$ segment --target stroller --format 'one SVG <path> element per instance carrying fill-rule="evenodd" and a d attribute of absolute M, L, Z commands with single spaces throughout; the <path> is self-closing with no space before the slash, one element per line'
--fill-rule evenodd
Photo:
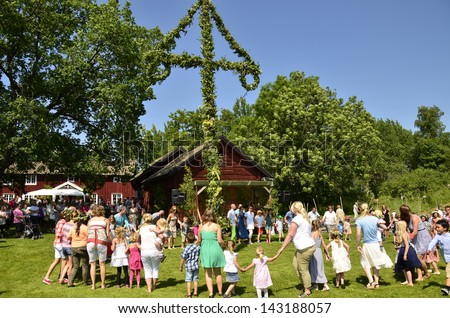
<path fill-rule="evenodd" d="M 24 229 L 23 234 L 21 238 L 23 239 L 27 238 L 31 238 L 32 240 L 40 238 L 43 238 L 43 236 L 41 232 L 40 233 L 40 228 L 38 224 L 33 224 L 29 215 L 25 215 L 23 219 Z"/>

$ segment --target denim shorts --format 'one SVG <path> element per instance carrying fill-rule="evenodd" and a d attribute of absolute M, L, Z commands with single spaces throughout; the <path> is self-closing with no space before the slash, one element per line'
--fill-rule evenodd
<path fill-rule="evenodd" d="M 64 258 L 71 256 L 72 256 L 72 248 L 70 247 L 63 247 L 62 250 L 62 254 Z"/>
<path fill-rule="evenodd" d="M 230 272 L 226 272 L 226 281 L 228 282 L 235 283 L 233 282 L 237 282 L 241 279 L 240 278 L 237 272 L 235 273 Z"/>
<path fill-rule="evenodd" d="M 194 270 L 186 270 L 185 273 L 185 282 L 189 282 L 198 281 L 199 268 Z"/>

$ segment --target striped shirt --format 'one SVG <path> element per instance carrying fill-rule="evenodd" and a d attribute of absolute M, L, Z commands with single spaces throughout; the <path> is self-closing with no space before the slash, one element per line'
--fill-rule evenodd
<path fill-rule="evenodd" d="M 65 247 L 71 247 L 71 242 L 68 238 L 71 228 L 73 228 L 75 224 L 76 223 L 70 222 L 65 223 L 62 230 L 62 240 L 61 238 L 62 246 Z"/>

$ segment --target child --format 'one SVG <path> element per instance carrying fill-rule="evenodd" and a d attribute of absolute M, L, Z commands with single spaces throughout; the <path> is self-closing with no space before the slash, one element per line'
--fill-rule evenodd
<path fill-rule="evenodd" d="M 416 268 L 421 268 L 422 264 L 418 258 L 414 248 L 411 247 L 410 243 L 410 239 L 409 235 L 407 231 L 407 225 L 405 221 L 398 221 L 396 225 L 396 229 L 395 233 L 394 242 L 397 250 L 397 258 L 395 266 L 395 272 L 403 272 L 405 277 L 405 281 L 400 284 L 404 285 L 413 286 L 412 271 Z"/>
<path fill-rule="evenodd" d="M 115 215 L 111 215 L 109 218 L 110 224 L 110 231 L 112 239 L 116 236 L 114 234 L 116 222 L 114 216 Z"/>
<path fill-rule="evenodd" d="M 124 271 L 124 281 L 128 289 L 129 287 L 128 264 L 128 258 L 125 252 L 128 247 L 128 243 L 126 239 L 125 232 L 125 228 L 118 226 L 115 229 L 115 237 L 112 241 L 111 250 L 112 250 L 111 265 L 112 266 L 117 268 L 116 282 L 117 288 L 121 287 L 120 283 L 122 268 Z"/>
<path fill-rule="evenodd" d="M 351 219 L 348 217 L 346 217 L 344 223 L 344 240 L 348 240 L 352 239 L 350 237 L 352 233 L 351 225 L 349 221 Z"/>
<path fill-rule="evenodd" d="M 439 256 L 438 252 L 436 248 L 435 248 L 430 252 L 432 253 L 426 253 L 423 260 L 424 260 L 427 266 L 428 270 L 428 272 L 433 272 L 433 274 L 439 275 L 440 273 L 437 263 L 439 262 Z M 437 235 L 434 228 L 435 226 L 434 222 L 432 223 L 428 221 L 424 215 L 421 216 L 422 221 L 426 226 L 427 230 L 431 233 L 432 238 Z M 431 268 L 431 266 L 434 270 L 434 273 Z"/>
<path fill-rule="evenodd" d="M 341 220 L 340 220 L 337 226 L 338 231 L 340 232 L 341 236 L 344 234 L 344 222 Z"/>
<path fill-rule="evenodd" d="M 194 290 L 193 291 L 193 296 L 198 296 L 198 282 L 199 266 L 200 246 L 193 243 L 196 241 L 195 235 L 190 231 L 186 236 L 188 244 L 183 250 L 181 254 L 180 271 L 183 272 L 183 265 L 185 265 L 185 278 L 187 294 L 186 295 L 187 298 L 191 298 L 191 285 L 193 281 Z"/>
<path fill-rule="evenodd" d="M 276 227 L 278 234 L 279 242 L 282 242 L 283 237 L 284 239 L 283 226 L 283 217 L 280 215 L 279 215 L 276 222 Z"/>
<path fill-rule="evenodd" d="M 435 225 L 435 229 L 437 234 L 432 240 L 429 244 L 427 249 L 427 253 L 431 253 L 431 252 L 436 245 L 438 245 L 441 252 L 443 258 L 446 263 L 446 286 L 440 290 L 446 295 L 450 295 L 450 234 L 448 233 L 449 225 L 448 220 L 442 219 L 437 221 Z"/>
<path fill-rule="evenodd" d="M 276 257 L 269 258 L 265 256 L 263 248 L 260 246 L 256 248 L 256 254 L 258 257 L 253 259 L 252 263 L 247 266 L 243 271 L 244 272 L 254 267 L 255 267 L 253 278 L 253 285 L 256 289 L 258 298 L 269 298 L 268 293 L 268 287 L 272 286 L 272 282 L 269 270 L 267 263 L 272 261 L 276 259 Z"/>
<path fill-rule="evenodd" d="M 336 272 L 336 288 L 340 288 L 345 289 L 344 273 L 351 269 L 351 265 L 349 256 L 350 250 L 348 245 L 340 239 L 341 235 L 339 231 L 333 231 L 331 234 L 331 240 L 326 247 L 327 254 L 329 249 L 331 246 L 331 254 L 333 263 L 333 267 Z"/>
<path fill-rule="evenodd" d="M 182 247 L 183 249 L 186 245 L 187 239 L 186 234 L 190 231 L 189 218 L 186 216 L 183 217 L 183 222 L 178 223 L 180 224 L 181 241 Z"/>
<path fill-rule="evenodd" d="M 262 234 L 263 234 L 264 224 L 264 218 L 262 210 L 258 210 L 257 213 L 257 215 L 255 217 L 255 222 L 257 229 L 257 243 L 260 243 L 260 239 Z"/>
<path fill-rule="evenodd" d="M 162 218 L 161 218 L 157 221 L 156 225 L 158 229 L 157 236 L 157 247 L 160 253 L 161 263 L 165 260 L 166 257 L 164 253 L 164 245 L 168 240 L 168 238 L 172 235 L 170 231 L 169 230 L 169 225 L 166 219 Z"/>
<path fill-rule="evenodd" d="M 140 274 L 142 266 L 140 250 L 140 244 L 138 243 L 139 237 L 139 232 L 133 232 L 130 236 L 130 243 L 126 249 L 125 253 L 129 255 L 129 267 L 130 271 L 129 284 L 130 288 L 132 288 L 134 277 L 136 277 L 137 288 L 140 288 Z"/>
<path fill-rule="evenodd" d="M 231 296 L 236 294 L 235 287 L 240 279 L 238 273 L 238 269 L 242 271 L 242 269 L 237 262 L 237 253 L 234 252 L 235 244 L 234 240 L 227 240 L 227 250 L 224 251 L 225 259 L 226 264 L 225 265 L 224 270 L 226 274 L 226 281 L 230 283 L 230 284 L 223 296 L 225 298 L 230 298 Z"/>
<path fill-rule="evenodd" d="M 199 226 L 199 222 L 196 220 L 195 220 L 192 227 L 192 232 L 193 232 L 196 239 L 198 241 Z"/>

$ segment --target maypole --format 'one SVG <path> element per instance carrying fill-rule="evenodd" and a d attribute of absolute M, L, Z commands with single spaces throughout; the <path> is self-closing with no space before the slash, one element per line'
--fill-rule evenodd
<path fill-rule="evenodd" d="M 254 62 L 246 51 L 240 47 L 225 26 L 221 18 L 218 14 L 211 0 L 198 0 L 188 11 L 187 15 L 179 21 L 179 25 L 165 36 L 158 49 L 148 53 L 147 60 L 150 64 L 161 58 L 164 68 L 159 79 L 163 80 L 170 75 L 171 67 L 192 68 L 201 68 L 202 113 L 203 114 L 202 129 L 204 142 L 206 146 L 202 154 L 203 164 L 207 171 L 208 186 L 206 190 L 208 195 L 207 206 L 217 212 L 223 202 L 220 171 L 221 158 L 218 152 L 219 138 L 216 125 L 217 117 L 215 74 L 218 70 L 232 71 L 238 74 L 241 84 L 247 91 L 256 89 L 259 84 L 259 76 L 261 72 L 259 65 Z M 199 11 L 199 25 L 201 29 L 201 56 L 192 55 L 185 52 L 180 55 L 169 53 L 176 47 L 176 39 L 181 38 L 181 33 L 186 34 L 188 27 L 192 24 L 194 15 Z M 213 33 L 213 22 L 229 45 L 230 49 L 239 57 L 241 61 L 229 61 L 224 58 L 215 59 Z M 254 78 L 252 83 L 247 83 L 247 76 Z"/>

